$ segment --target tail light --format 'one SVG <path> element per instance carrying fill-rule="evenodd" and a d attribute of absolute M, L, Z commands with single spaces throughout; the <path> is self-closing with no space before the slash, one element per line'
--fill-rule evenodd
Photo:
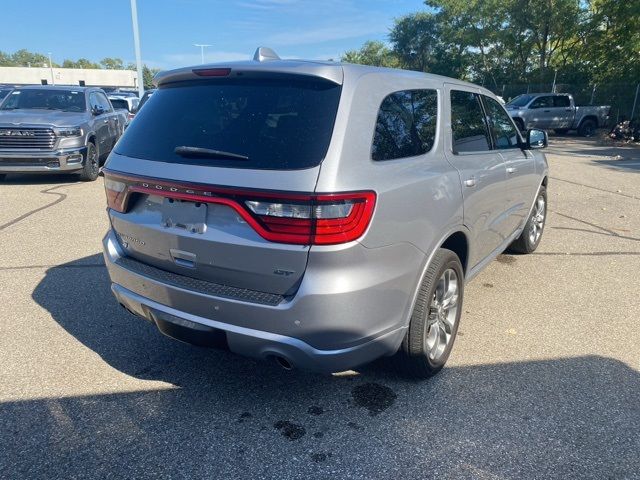
<path fill-rule="evenodd" d="M 113 173 L 105 169 L 105 189 L 109 208 L 125 213 L 132 196 L 136 194 L 157 195 L 187 201 L 220 204 L 231 207 L 262 237 L 271 242 L 307 245 L 329 245 L 349 242 L 357 239 L 364 234 L 372 218 L 376 197 L 375 193 L 370 191 L 323 194 L 304 194 L 249 190 L 193 184 L 177 184 L 155 179 L 145 179 Z"/>

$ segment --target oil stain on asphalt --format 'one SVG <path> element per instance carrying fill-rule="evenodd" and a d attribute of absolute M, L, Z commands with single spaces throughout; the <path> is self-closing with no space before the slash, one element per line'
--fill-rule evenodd
<path fill-rule="evenodd" d="M 274 428 L 280 431 L 283 436 L 291 441 L 300 439 L 302 437 L 306 434 L 306 430 L 303 426 L 287 421 L 281 420 L 274 423 Z"/>
<path fill-rule="evenodd" d="M 352 391 L 352 397 L 355 405 L 367 409 L 370 415 L 374 416 L 389 408 L 395 401 L 397 397 L 396 393 L 391 388 L 375 383 L 367 383 L 355 387 Z"/>
<path fill-rule="evenodd" d="M 496 259 L 499 263 L 504 264 L 512 264 L 516 262 L 516 258 L 512 256 L 501 254 L 502 255 L 498 255 Z"/>

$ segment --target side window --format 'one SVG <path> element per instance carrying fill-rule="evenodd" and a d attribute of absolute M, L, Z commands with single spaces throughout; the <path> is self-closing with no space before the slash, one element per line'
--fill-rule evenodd
<path fill-rule="evenodd" d="M 549 108 L 553 107 L 553 97 L 549 96 L 542 96 L 544 97 L 539 97 L 531 103 L 530 107 L 528 108 Z"/>
<path fill-rule="evenodd" d="M 489 120 L 490 127 L 494 138 L 496 148 L 501 149 L 514 148 L 518 147 L 518 135 L 517 130 L 508 114 L 498 102 L 488 96 L 483 96 L 483 100 Z"/>
<path fill-rule="evenodd" d="M 430 151 L 434 143 L 437 120 L 437 91 L 426 90 L 408 90 L 396 92 L 385 97 L 378 113 L 372 148 L 372 159 L 378 161 L 397 159 L 425 154 Z"/>
<path fill-rule="evenodd" d="M 451 93 L 451 123 L 452 129 L 453 151 L 455 154 L 465 152 L 475 152 L 490 151 L 490 146 L 489 135 L 483 110 L 480 101 L 479 94 L 469 92 L 452 90 Z"/>
<path fill-rule="evenodd" d="M 564 95 L 560 95 L 558 96 L 554 96 L 553 99 L 553 103 L 554 107 L 561 108 L 571 107 L 570 106 L 570 100 L 568 96 Z"/>
<path fill-rule="evenodd" d="M 111 112 L 112 108 L 111 104 L 105 95 L 99 92 L 97 94 L 96 92 L 97 99 L 101 106 L 104 108 L 105 112 Z"/>
<path fill-rule="evenodd" d="M 91 93 L 89 97 L 90 107 L 92 111 L 95 108 L 100 106 L 100 103 L 97 97 L 97 94 L 95 93 Z"/>

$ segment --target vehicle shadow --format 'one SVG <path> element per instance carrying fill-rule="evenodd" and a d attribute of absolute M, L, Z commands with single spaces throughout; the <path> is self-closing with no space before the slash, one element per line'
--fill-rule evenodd
<path fill-rule="evenodd" d="M 106 269 L 100 265 L 100 254 L 49 269 L 31 296 L 67 332 L 117 370 L 135 378 L 166 382 L 147 391 L 0 403 L 0 429 L 3 441 L 0 470 L 8 478 L 106 477 L 257 478 L 396 478 L 400 476 L 412 478 L 631 478 L 640 472 L 640 411 L 637 400 L 640 389 L 640 374 L 619 361 L 596 356 L 445 368 L 438 376 L 422 383 L 398 378 L 385 368 L 373 365 L 349 374 L 333 376 L 281 370 L 275 366 L 218 351 L 193 347 L 165 338 L 149 324 L 126 313 L 111 296 Z"/>
<path fill-rule="evenodd" d="M 6 184 L 13 185 L 51 185 L 71 183 L 82 183 L 78 174 L 64 174 L 60 173 L 48 174 L 25 174 L 21 173 L 17 174 L 9 173 L 4 180 L 0 181 L 0 185 Z"/>

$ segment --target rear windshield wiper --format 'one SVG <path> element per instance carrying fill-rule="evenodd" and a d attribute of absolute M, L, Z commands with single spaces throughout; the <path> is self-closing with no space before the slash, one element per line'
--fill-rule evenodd
<path fill-rule="evenodd" d="M 198 147 L 184 146 L 179 146 L 174 149 L 174 153 L 181 156 L 186 157 L 218 158 L 221 159 L 244 160 L 249 160 L 249 157 L 244 155 L 212 149 Z"/>

